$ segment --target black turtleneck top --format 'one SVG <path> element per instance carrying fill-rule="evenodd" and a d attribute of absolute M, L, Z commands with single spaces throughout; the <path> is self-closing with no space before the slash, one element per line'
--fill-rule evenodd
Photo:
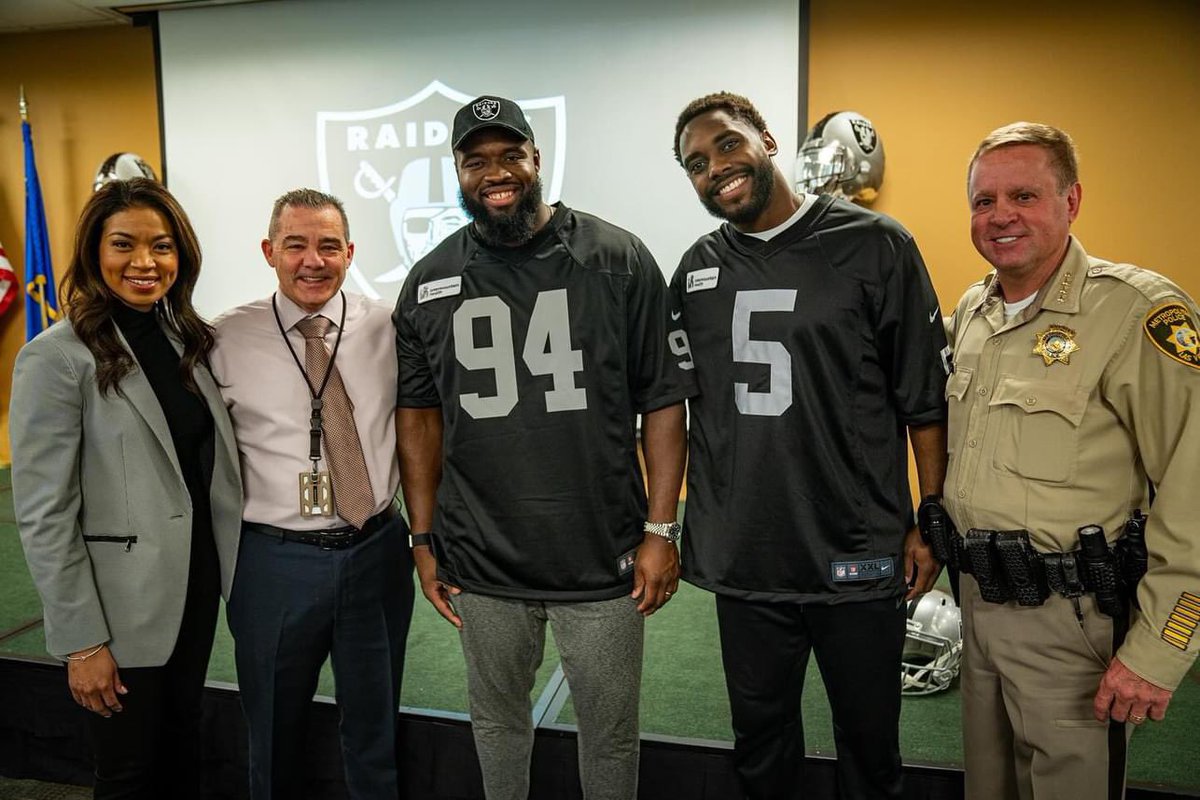
<path fill-rule="evenodd" d="M 149 381 L 166 418 L 179 465 L 192 502 L 193 553 L 197 537 L 212 543 L 212 525 L 209 495 L 214 453 L 214 434 L 212 417 L 203 398 L 187 389 L 183 382 L 179 368 L 181 359 L 160 325 L 155 311 L 142 312 L 118 302 L 112 316 L 128 344 L 137 362 Z"/>

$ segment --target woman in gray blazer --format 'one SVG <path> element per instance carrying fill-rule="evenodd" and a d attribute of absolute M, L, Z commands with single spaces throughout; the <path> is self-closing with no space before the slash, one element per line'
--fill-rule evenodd
<path fill-rule="evenodd" d="M 82 213 L 61 294 L 67 316 L 27 344 L 17 357 L 10 408 L 14 505 L 27 562 L 43 602 L 47 650 L 66 662 L 69 687 L 75 700 L 89 712 L 89 733 L 96 759 L 96 797 L 181 797 L 199 791 L 198 754 L 200 707 L 220 596 L 231 588 L 240 528 L 241 490 L 236 447 L 226 410 L 206 363 L 213 333 L 190 303 L 202 257 L 190 220 L 174 198 L 159 183 L 141 178 L 107 183 L 92 196 Z"/>

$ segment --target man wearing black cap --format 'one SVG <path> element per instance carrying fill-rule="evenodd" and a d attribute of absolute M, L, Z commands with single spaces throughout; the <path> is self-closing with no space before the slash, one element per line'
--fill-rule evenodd
<path fill-rule="evenodd" d="M 676 510 L 685 452 L 682 400 L 693 393 L 691 378 L 669 363 L 666 287 L 653 257 L 636 237 L 595 217 L 541 200 L 540 154 L 524 113 L 510 100 L 486 95 L 464 106 L 455 117 L 452 142 L 462 201 L 474 224 L 454 233 L 412 269 L 394 311 L 399 367 L 399 441 L 402 476 L 422 590 L 440 614 L 461 630 L 474 735 L 489 800 L 526 800 L 533 735 L 529 697 L 542 656 L 546 621 L 552 626 L 578 719 L 580 773 L 586 799 L 632 800 L 636 795 L 643 619 L 668 601 L 678 582 Z M 637 459 L 636 422 L 641 413 L 647 484 Z"/>

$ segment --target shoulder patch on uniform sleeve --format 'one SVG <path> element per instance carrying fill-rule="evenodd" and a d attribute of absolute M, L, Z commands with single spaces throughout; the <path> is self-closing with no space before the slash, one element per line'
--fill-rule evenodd
<path fill-rule="evenodd" d="M 1200 623 L 1200 596 L 1187 592 L 1183 592 L 1169 616 L 1161 633 L 1161 638 L 1169 644 L 1181 650 L 1186 650 Z"/>
<path fill-rule="evenodd" d="M 1189 309 L 1182 302 L 1172 301 L 1153 307 L 1144 318 L 1143 328 L 1148 338 L 1158 350 L 1168 357 L 1195 369 L 1200 369 L 1200 331 Z"/>

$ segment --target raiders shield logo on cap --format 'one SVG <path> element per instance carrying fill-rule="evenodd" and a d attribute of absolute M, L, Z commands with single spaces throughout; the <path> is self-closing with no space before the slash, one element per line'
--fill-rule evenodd
<path fill-rule="evenodd" d="M 484 121 L 495 119 L 499 111 L 499 105 L 498 101 L 488 98 L 484 98 L 475 103 L 472 107 L 472 110 L 477 119 Z"/>

